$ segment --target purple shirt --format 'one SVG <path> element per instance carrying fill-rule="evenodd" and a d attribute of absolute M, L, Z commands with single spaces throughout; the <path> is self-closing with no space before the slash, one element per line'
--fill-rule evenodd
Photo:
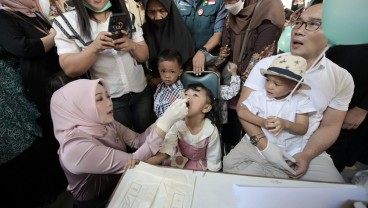
<path fill-rule="evenodd" d="M 154 124 L 141 134 L 135 132 L 117 122 L 107 126 L 107 134 L 100 138 L 95 138 L 82 131 L 78 132 L 80 136 L 61 143 L 59 151 L 60 161 L 69 183 L 68 188 L 76 199 L 83 201 L 92 199 L 99 196 L 109 190 L 114 188 L 118 182 L 123 170 L 125 163 L 131 158 L 143 161 L 156 154 L 164 138 L 159 137 L 155 130 Z M 130 146 L 134 148 L 139 148 L 132 154 L 126 152 L 126 146 Z"/>

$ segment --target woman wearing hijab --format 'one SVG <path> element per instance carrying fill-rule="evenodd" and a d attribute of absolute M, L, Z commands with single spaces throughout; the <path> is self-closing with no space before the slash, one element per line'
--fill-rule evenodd
<path fill-rule="evenodd" d="M 166 133 L 173 123 L 185 117 L 188 111 L 186 104 L 187 99 L 179 99 L 173 103 L 157 121 L 141 134 L 136 133 L 114 120 L 112 101 L 110 97 L 107 82 L 102 79 L 91 80 L 81 79 L 69 83 L 55 92 L 52 97 L 51 102 L 51 113 L 54 125 L 54 132 L 56 137 L 60 144 L 59 152 L 59 159 L 69 183 L 68 187 L 75 199 L 74 203 L 75 207 L 105 207 L 110 196 L 118 182 L 121 175 L 127 168 L 132 168 L 139 161 L 144 161 L 157 153 Z M 127 153 L 127 146 L 138 149 L 133 153 Z"/>
<path fill-rule="evenodd" d="M 34 0 L 0 0 L 0 56 L 1 62 L 0 67 L 1 71 L 0 78 L 2 95 L 1 102 L 0 124 L 1 128 L 1 151 L 2 159 L 0 169 L 0 185 L 5 191 L 2 198 L 2 205 L 6 207 L 37 207 L 51 202 L 56 199 L 57 195 L 64 191 L 67 184 L 65 176 L 60 166 L 57 155 L 58 144 L 54 136 L 49 107 L 50 98 L 46 92 L 48 80 L 52 75 L 62 71 L 59 65 L 58 57 L 54 45 L 55 30 L 51 29 L 51 25 L 39 13 L 34 12 L 36 4 Z"/>
<path fill-rule="evenodd" d="M 165 49 L 174 49 L 179 52 L 182 57 L 183 66 L 194 54 L 195 50 L 193 41 L 191 35 L 180 14 L 175 4 L 170 0 L 148 0 L 146 4 L 145 17 L 146 21 L 142 28 L 144 33 L 144 37 L 147 43 L 149 51 L 148 69 L 153 72 L 147 76 L 150 86 L 156 87 L 160 81 L 157 64 L 158 54 Z"/>
<path fill-rule="evenodd" d="M 222 40 L 222 46 L 220 50 L 220 56 L 228 60 L 238 64 L 238 72 L 239 72 L 243 82 L 245 81 L 250 72 L 253 67 L 260 59 L 276 54 L 277 48 L 277 41 L 282 31 L 285 20 L 284 8 L 281 1 L 269 0 L 240 0 L 236 1 L 230 0 L 224 0 L 225 7 L 229 12 L 226 22 L 225 30 L 223 31 Z M 223 130 L 223 134 L 224 138 L 228 138 L 225 142 L 227 147 L 235 146 L 241 137 L 240 133 L 242 128 L 237 117 L 236 108 L 238 97 L 236 97 L 228 102 L 228 124 L 224 125 Z M 245 47 L 239 64 L 239 58 L 245 38 L 247 29 L 250 32 L 247 34 Z"/>

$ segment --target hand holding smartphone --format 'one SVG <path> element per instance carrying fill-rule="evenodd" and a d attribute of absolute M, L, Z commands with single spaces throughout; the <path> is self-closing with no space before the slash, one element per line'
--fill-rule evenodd
<path fill-rule="evenodd" d="M 117 13 L 111 15 L 108 28 L 108 31 L 112 33 L 112 39 L 116 39 L 121 38 L 123 37 L 123 33 L 120 31 L 122 30 L 126 31 L 128 35 L 129 38 L 131 38 L 131 24 L 129 20 L 130 17 L 129 14 L 125 13 Z"/>

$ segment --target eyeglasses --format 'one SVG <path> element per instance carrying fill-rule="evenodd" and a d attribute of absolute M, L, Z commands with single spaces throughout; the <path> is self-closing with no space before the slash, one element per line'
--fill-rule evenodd
<path fill-rule="evenodd" d="M 293 29 L 297 29 L 301 28 L 305 23 L 305 29 L 308 31 L 313 31 L 311 32 L 318 30 L 322 24 L 322 22 L 318 21 L 311 21 L 305 22 L 299 19 L 293 22 L 292 27 Z"/>

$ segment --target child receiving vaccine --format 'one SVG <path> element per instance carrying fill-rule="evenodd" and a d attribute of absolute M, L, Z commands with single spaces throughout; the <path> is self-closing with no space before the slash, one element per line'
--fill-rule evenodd
<path fill-rule="evenodd" d="M 157 154 L 146 161 L 148 163 L 156 165 L 161 164 L 176 167 L 195 170 L 205 170 L 218 171 L 222 168 L 221 161 L 222 156 L 221 151 L 221 144 L 218 129 L 214 123 L 217 122 L 217 114 L 216 112 L 217 106 L 212 92 L 200 83 L 194 83 L 189 85 L 185 92 L 185 96 L 188 100 L 188 113 L 184 120 L 180 120 L 174 124 L 165 137 L 164 143 Z"/>

